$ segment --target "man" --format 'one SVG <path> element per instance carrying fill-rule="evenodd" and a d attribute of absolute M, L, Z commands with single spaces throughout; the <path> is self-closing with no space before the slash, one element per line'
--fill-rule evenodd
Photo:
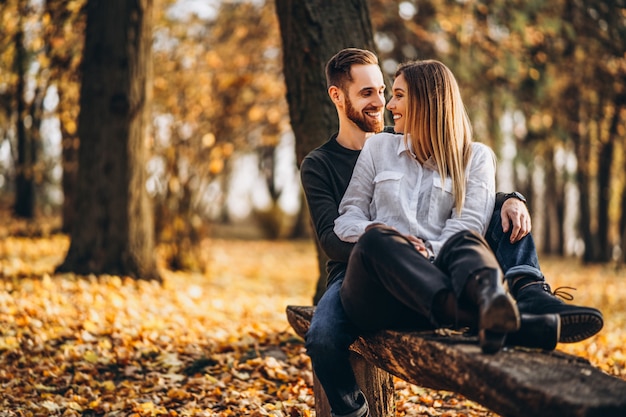
<path fill-rule="evenodd" d="M 307 155 L 301 166 L 301 178 L 315 230 L 321 247 L 329 257 L 327 290 L 318 303 L 306 340 L 306 346 L 315 372 L 327 395 L 333 416 L 361 417 L 368 415 L 367 403 L 355 380 L 349 360 L 348 348 L 358 335 L 358 330 L 347 318 L 341 304 L 339 293 L 353 244 L 341 241 L 333 232 L 334 221 L 338 216 L 338 208 L 349 182 L 360 151 L 367 138 L 384 129 L 385 85 L 377 58 L 372 52 L 353 48 L 340 51 L 327 63 L 326 72 L 329 95 L 336 107 L 339 119 L 339 131 L 324 144 Z M 501 265 L 512 293 L 516 299 L 521 314 L 559 314 L 561 319 L 560 342 L 577 342 L 595 334 L 602 328 L 602 314 L 595 309 L 567 305 L 552 295 L 539 268 L 535 246 L 530 233 L 530 217 L 520 194 L 498 195 L 496 206 L 486 237 Z M 547 329 L 558 338 L 559 329 Z M 549 348 L 554 348 L 556 339 Z"/>

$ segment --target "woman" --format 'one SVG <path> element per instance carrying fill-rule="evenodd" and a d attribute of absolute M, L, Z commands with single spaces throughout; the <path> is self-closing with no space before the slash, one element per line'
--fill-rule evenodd
<path fill-rule="evenodd" d="M 393 113 L 396 131 L 404 132 L 403 136 L 383 133 L 372 137 L 365 144 L 355 167 L 352 179 L 340 206 L 334 231 L 342 240 L 356 242 L 341 290 L 341 300 L 350 319 L 365 331 L 420 325 L 468 325 L 478 327 L 481 348 L 485 352 L 497 352 L 503 344 L 506 333 L 517 331 L 520 326 L 519 314 L 513 299 L 504 289 L 499 265 L 483 237 L 494 206 L 495 184 L 495 157 L 486 145 L 472 142 L 471 126 L 454 76 L 448 68 L 438 61 L 428 60 L 404 64 L 398 69 L 393 86 L 393 96 L 386 107 Z"/>

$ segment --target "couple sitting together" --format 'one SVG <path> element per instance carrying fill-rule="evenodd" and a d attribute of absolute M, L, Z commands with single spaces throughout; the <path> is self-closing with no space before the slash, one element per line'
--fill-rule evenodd
<path fill-rule="evenodd" d="M 349 347 L 360 334 L 386 329 L 468 328 L 477 334 L 482 351 L 492 355 L 506 345 L 553 350 L 558 343 L 574 343 L 595 335 L 603 326 L 602 314 L 596 309 L 567 304 L 555 297 L 541 272 L 524 197 L 518 193 L 504 194 L 495 192 L 495 156 L 490 147 L 472 140 L 472 129 L 454 76 L 446 66 L 435 60 L 408 62 L 397 69 L 389 103 L 385 99 L 385 83 L 375 55 L 367 50 L 348 48 L 337 53 L 326 65 L 327 90 L 339 116 L 339 132 L 302 160 L 301 177 L 317 238 L 328 257 L 328 287 L 317 305 L 305 343 L 314 370 L 328 398 L 333 416 L 363 417 L 369 414 L 367 402 L 357 384 L 349 360 Z M 384 129 L 383 116 L 385 105 L 395 120 L 393 130 Z"/>

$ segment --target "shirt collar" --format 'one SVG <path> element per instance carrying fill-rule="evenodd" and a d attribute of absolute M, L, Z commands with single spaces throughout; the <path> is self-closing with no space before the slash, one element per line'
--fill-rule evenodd
<path fill-rule="evenodd" d="M 398 144 L 397 153 L 398 156 L 405 152 L 407 153 L 409 157 L 415 160 L 416 159 L 414 151 L 413 151 L 411 142 L 406 141 L 403 134 Z M 432 156 L 424 163 L 424 167 L 433 170 L 437 170 L 437 164 Z"/>
<path fill-rule="evenodd" d="M 412 147 L 411 143 L 406 140 L 404 135 L 400 135 L 400 140 L 398 141 L 397 154 L 397 155 L 401 155 L 404 151 L 408 153 L 410 157 L 415 158 L 415 155 L 412 149 Z"/>

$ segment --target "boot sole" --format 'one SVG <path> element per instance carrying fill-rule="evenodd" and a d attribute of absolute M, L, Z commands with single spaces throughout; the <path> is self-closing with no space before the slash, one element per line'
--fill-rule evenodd
<path fill-rule="evenodd" d="M 576 313 L 566 314 L 560 314 L 561 322 L 561 332 L 559 340 L 560 343 L 575 343 L 591 337 L 598 333 L 603 328 L 603 321 L 601 317 L 592 313 Z"/>
<path fill-rule="evenodd" d="M 484 354 L 495 354 L 504 346 L 506 337 L 506 333 L 495 332 L 484 329 L 479 330 L 479 341 L 481 349 Z"/>
<path fill-rule="evenodd" d="M 507 293 L 502 293 L 494 298 L 487 309 L 481 313 L 480 324 L 481 329 L 496 333 L 504 333 L 517 331 L 520 327 L 520 318 L 518 310 L 513 299 Z"/>

